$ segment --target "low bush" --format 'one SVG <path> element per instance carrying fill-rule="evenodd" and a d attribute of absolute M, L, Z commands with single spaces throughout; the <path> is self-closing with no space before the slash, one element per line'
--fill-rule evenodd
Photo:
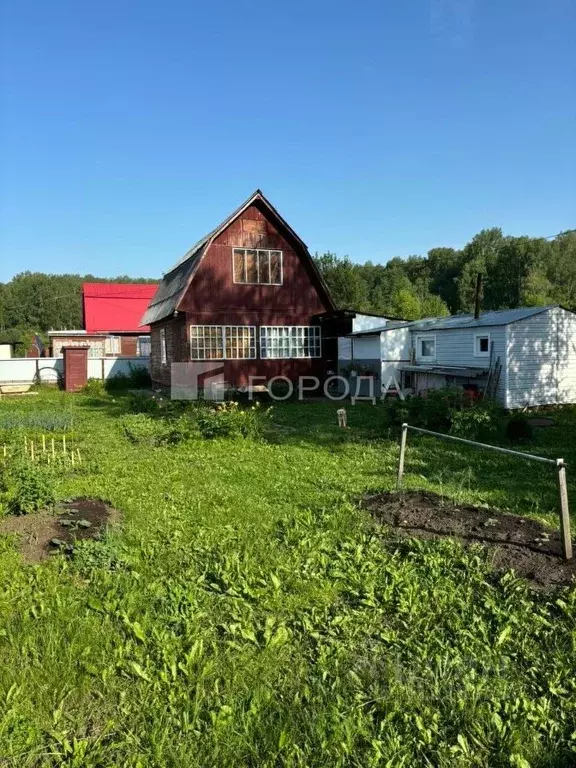
<path fill-rule="evenodd" d="M 430 430 L 452 434 L 470 439 L 486 439 L 503 431 L 506 421 L 503 409 L 493 400 L 472 401 L 463 391 L 452 388 L 429 391 L 426 397 L 411 397 L 403 401 L 399 399 L 389 399 L 384 401 L 388 419 L 397 426 L 404 422 Z"/>
<path fill-rule="evenodd" d="M 161 445 L 174 445 L 198 435 L 199 431 L 195 419 L 185 415 L 175 418 L 155 418 L 151 415 L 146 413 L 138 413 L 124 416 L 121 422 L 124 433 L 130 441 L 136 444 L 146 444 L 154 446 Z"/>
<path fill-rule="evenodd" d="M 173 445 L 195 437 L 210 439 L 222 437 L 259 439 L 262 433 L 271 408 L 262 408 L 257 401 L 250 407 L 242 407 L 236 401 L 216 403 L 201 401 L 181 403 L 163 402 L 149 398 L 145 401 L 139 398 L 132 403 L 133 407 L 145 408 L 145 411 L 124 416 L 121 422 L 125 434 L 131 442 L 153 445 L 169 444 Z"/>
<path fill-rule="evenodd" d="M 100 379 L 92 378 L 87 380 L 87 382 L 82 389 L 82 393 L 95 397 L 103 396 L 106 394 L 106 390 L 104 382 Z"/>
<path fill-rule="evenodd" d="M 502 434 L 507 420 L 504 411 L 496 402 L 489 400 L 484 400 L 473 404 L 469 407 L 453 412 L 452 416 L 451 433 L 457 436 L 474 440 L 487 441 Z"/>
<path fill-rule="evenodd" d="M 0 472 L 0 497 L 2 501 L 2 506 L 8 513 L 20 515 L 29 514 L 53 505 L 56 499 L 53 474 L 48 467 L 33 462 L 24 457 L 5 461 L 2 465 Z"/>
<path fill-rule="evenodd" d="M 107 379 L 105 385 L 106 391 L 113 392 L 129 389 L 143 389 L 151 387 L 151 378 L 148 369 L 144 366 L 129 364 L 129 374 L 121 372 Z"/>
<path fill-rule="evenodd" d="M 137 444 L 143 444 L 156 445 L 163 442 L 166 431 L 166 426 L 164 422 L 152 418 L 148 415 L 144 413 L 125 415 L 121 421 L 122 428 L 125 434 L 130 441 Z"/>
<path fill-rule="evenodd" d="M 241 408 L 236 401 L 220 403 L 212 407 L 204 406 L 198 409 L 196 418 L 199 431 L 204 438 L 233 437 L 251 438 L 255 439 L 261 437 L 265 422 L 271 410 L 270 408 L 264 409 L 256 402 L 249 408 Z"/>
<path fill-rule="evenodd" d="M 143 413 L 144 414 L 157 414 L 159 410 L 159 404 L 156 398 L 146 393 L 132 393 L 127 400 L 127 409 L 131 412 L 137 414 Z"/>

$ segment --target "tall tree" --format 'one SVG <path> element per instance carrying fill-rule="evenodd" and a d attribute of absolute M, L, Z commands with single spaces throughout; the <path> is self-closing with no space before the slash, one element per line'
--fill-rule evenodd
<path fill-rule="evenodd" d="M 353 264 L 348 257 L 338 258 L 335 253 L 327 252 L 320 256 L 316 255 L 316 262 L 339 308 L 359 309 L 369 310 L 368 293 L 366 284 L 362 279 L 359 267 Z"/>

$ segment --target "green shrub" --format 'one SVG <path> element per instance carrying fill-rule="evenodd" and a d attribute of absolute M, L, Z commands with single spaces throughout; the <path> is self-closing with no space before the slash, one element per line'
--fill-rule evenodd
<path fill-rule="evenodd" d="M 92 378 L 87 380 L 87 382 L 82 389 L 83 393 L 94 397 L 98 397 L 106 395 L 106 390 L 104 382 L 100 379 Z"/>
<path fill-rule="evenodd" d="M 129 368 L 130 372 L 126 374 L 122 372 L 115 375 L 106 380 L 105 389 L 110 392 L 114 392 L 129 389 L 142 389 L 151 387 L 151 379 L 149 371 L 146 367 L 139 365 L 134 365 L 130 363 Z"/>
<path fill-rule="evenodd" d="M 139 414 L 141 413 L 146 414 L 157 414 L 159 410 L 159 404 L 156 398 L 152 397 L 148 394 L 144 393 L 134 393 L 129 396 L 127 403 L 127 407 L 132 413 Z"/>
<path fill-rule="evenodd" d="M 449 431 L 452 425 L 452 418 L 454 412 L 470 405 L 470 399 L 460 390 L 448 388 L 429 391 L 426 397 L 411 397 L 403 401 L 399 399 L 388 399 L 384 401 L 389 419 L 395 424 L 408 423 L 435 431 Z"/>
<path fill-rule="evenodd" d="M 261 436 L 264 423 L 271 409 L 262 409 L 258 402 L 248 408 L 239 407 L 237 402 L 232 401 L 218 404 L 214 406 L 203 406 L 198 409 L 197 422 L 200 434 L 205 438 L 230 437 L 257 438 Z"/>
<path fill-rule="evenodd" d="M 144 413 L 126 415 L 122 418 L 121 423 L 124 432 L 130 441 L 137 444 L 146 444 L 155 445 L 161 443 L 166 432 L 166 426 L 162 421 L 154 419 Z"/>
<path fill-rule="evenodd" d="M 451 433 L 457 436 L 474 440 L 486 441 L 497 436 L 502 432 L 506 421 L 503 409 L 495 401 L 483 400 L 453 413 L 452 418 Z"/>
<path fill-rule="evenodd" d="M 189 416 L 183 415 L 178 418 L 154 418 L 150 415 L 145 413 L 125 415 L 121 422 L 124 432 L 130 441 L 136 444 L 146 444 L 155 446 L 165 444 L 174 445 L 192 437 L 198 435 L 198 428 L 195 420 Z"/>
<path fill-rule="evenodd" d="M 2 465 L 0 481 L 3 505 L 9 513 L 21 515 L 29 514 L 53 505 L 56 499 L 55 494 L 53 473 L 46 467 L 23 458 L 10 460 Z"/>
<path fill-rule="evenodd" d="M 427 429 L 445 433 L 450 432 L 456 435 L 470 439 L 486 439 L 497 434 L 505 424 L 504 411 L 495 401 L 489 400 L 473 401 L 461 390 L 452 388 L 429 391 L 426 397 L 411 397 L 403 401 L 399 399 L 389 399 L 384 401 L 388 419 L 397 426 L 404 422 Z"/>

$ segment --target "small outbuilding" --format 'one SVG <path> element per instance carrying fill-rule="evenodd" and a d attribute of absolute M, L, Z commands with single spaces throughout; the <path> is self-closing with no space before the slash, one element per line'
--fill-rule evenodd
<path fill-rule="evenodd" d="M 339 359 L 339 370 L 373 370 L 381 387 L 397 386 L 411 394 L 422 395 L 428 390 L 445 387 L 457 387 L 469 390 L 473 394 L 493 396 L 509 409 L 538 406 L 576 403 L 576 314 L 557 305 L 539 307 L 511 309 L 484 313 L 477 317 L 467 314 L 405 322 L 390 321 L 377 328 L 349 333 L 350 353 L 348 359 Z"/>

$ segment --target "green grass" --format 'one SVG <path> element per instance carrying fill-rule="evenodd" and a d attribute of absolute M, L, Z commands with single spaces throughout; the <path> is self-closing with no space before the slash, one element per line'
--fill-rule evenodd
<path fill-rule="evenodd" d="M 266 441 L 196 439 L 173 446 L 149 447 L 129 441 L 121 427 L 124 399 L 42 392 L 38 397 L 0 402 L 0 442 L 41 435 L 54 413 L 67 420 L 56 424 L 83 453 L 83 466 L 57 474 L 58 497 L 85 495 L 105 498 L 124 513 L 122 527 L 105 542 L 85 548 L 75 562 L 55 558 L 39 566 L 23 566 L 11 540 L 0 539 L 0 766 L 148 767 L 402 766 L 560 768 L 576 764 L 576 589 L 547 596 L 533 593 L 511 574 L 497 577 L 490 573 L 483 552 L 447 542 L 397 542 L 383 534 L 356 505 L 363 492 L 392 488 L 397 458 L 396 436 L 384 422 L 383 409 L 365 404 L 348 409 L 349 431 L 337 429 L 335 404 L 289 404 L 275 407 Z M 406 486 L 425 487 L 458 499 L 490 504 L 555 522 L 555 480 L 547 467 L 410 437 Z M 567 409 L 555 414 L 559 426 L 542 432 L 528 450 L 576 464 L 576 411 Z"/>

